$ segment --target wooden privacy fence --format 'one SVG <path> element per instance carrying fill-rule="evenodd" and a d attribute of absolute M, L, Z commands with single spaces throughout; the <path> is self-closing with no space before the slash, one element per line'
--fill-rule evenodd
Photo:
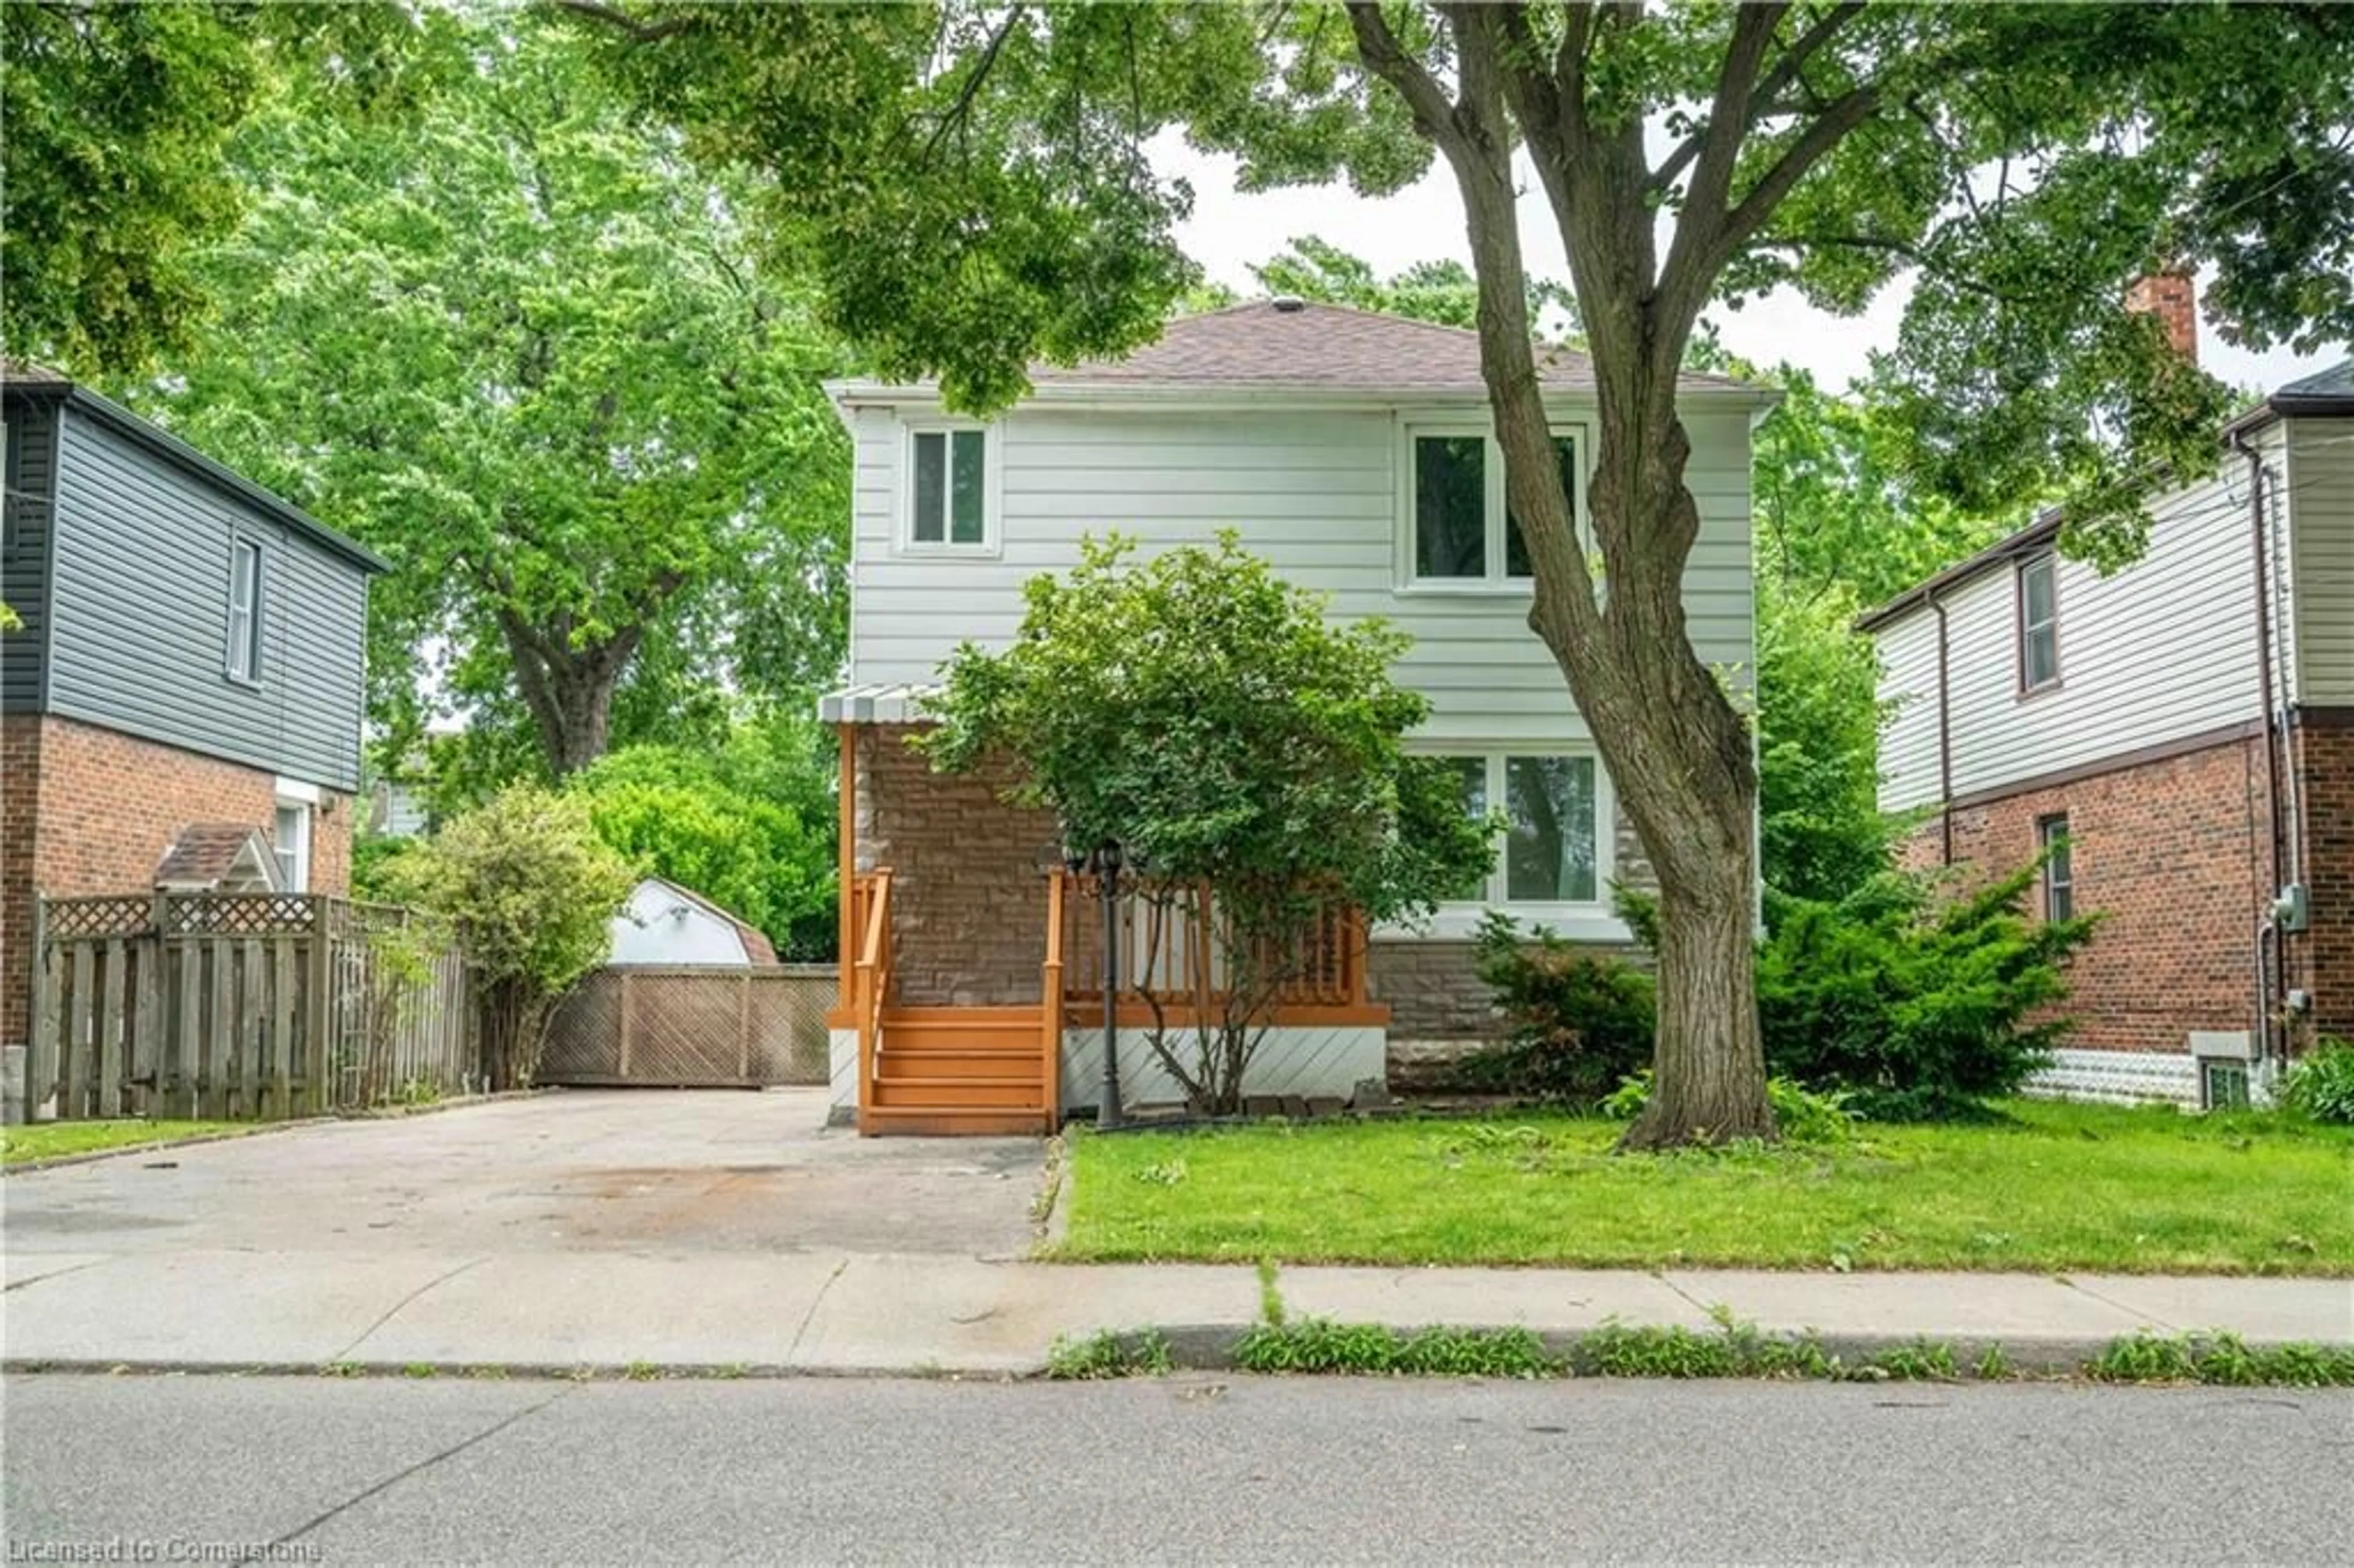
<path fill-rule="evenodd" d="M 277 1119 L 464 1091 L 478 1074 L 465 969 L 452 949 L 396 959 L 388 938 L 410 922 L 408 911 L 319 895 L 161 894 L 42 900 L 37 907 L 35 1015 L 27 1099 L 31 1115 L 69 1119 L 141 1116 Z"/>
<path fill-rule="evenodd" d="M 753 967 L 682 966 L 617 966 L 591 972 L 560 1005 L 551 1021 L 535 1081 L 563 1086 L 732 1086 L 826 1084 L 828 1080 L 827 1011 L 836 1000 L 837 972 L 833 966 L 782 965 Z"/>

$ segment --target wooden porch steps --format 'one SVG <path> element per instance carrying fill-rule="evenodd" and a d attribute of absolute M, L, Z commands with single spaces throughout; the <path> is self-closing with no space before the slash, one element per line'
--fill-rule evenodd
<path fill-rule="evenodd" d="M 1057 1107 L 1050 1106 L 1042 1044 L 1043 1010 L 1033 1005 L 995 1007 L 886 1007 L 881 1012 L 873 1084 L 859 1121 L 867 1135 L 1034 1134 L 1054 1130 Z"/>

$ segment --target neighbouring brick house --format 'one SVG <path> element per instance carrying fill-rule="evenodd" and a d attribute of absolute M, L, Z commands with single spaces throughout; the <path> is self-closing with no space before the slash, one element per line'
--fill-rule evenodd
<path fill-rule="evenodd" d="M 353 796 L 359 783 L 367 577 L 386 565 L 365 549 L 89 388 L 39 367 L 0 366 L 0 417 L 5 417 L 5 535 L 0 537 L 0 595 L 22 623 L 0 640 L 0 1044 L 23 1044 L 27 1028 L 36 899 L 216 883 L 339 894 L 348 888 Z M 269 852 L 262 866 L 247 846 L 255 833 Z"/>
<path fill-rule="evenodd" d="M 2052 839 L 2066 840 L 2037 893 L 2042 910 L 2101 911 L 2105 924 L 2072 971 L 2076 1034 L 2047 1082 L 2066 1093 L 2195 1102 L 2235 1097 L 2321 1033 L 2354 1036 L 2354 361 L 2283 387 L 2221 433 L 2229 449 L 2218 475 L 2158 499 L 2145 556 L 2109 577 L 2055 553 L 2061 518 L 2050 515 L 1861 618 L 1882 660 L 1882 696 L 1896 705 L 1881 739 L 1882 806 L 1926 817 L 1907 848 L 1913 863 L 2008 870 L 2026 863 Z M 2188 280 L 2160 279 L 2147 300 L 2185 353 L 2196 351 Z"/>
<path fill-rule="evenodd" d="M 1034 369 L 1031 394 L 988 422 L 948 415 L 935 387 L 846 381 L 831 388 L 855 450 L 849 682 L 821 706 L 843 747 L 843 1000 L 833 1017 L 834 1103 L 873 1131 L 1037 1126 L 1047 1102 L 1067 1111 L 1094 1104 L 1101 1079 L 1100 993 L 1085 1000 L 1102 948 L 1093 902 L 1068 891 L 1060 949 L 1068 1009 L 1044 1007 L 1051 875 L 1062 857 L 1053 820 L 1006 806 L 985 780 L 934 776 L 907 745 L 940 664 L 964 641 L 1002 648 L 1018 630 L 1026 579 L 1076 564 L 1081 536 L 1116 529 L 1152 546 L 1208 543 L 1227 528 L 1292 582 L 1327 593 L 1335 617 L 1383 616 L 1415 637 L 1396 674 L 1432 700 L 1432 715 L 1413 744 L 1461 769 L 1467 807 L 1500 806 L 1512 821 L 1481 896 L 1446 906 L 1427 930 L 1334 928 L 1317 980 L 1281 1004 L 1244 1087 L 1267 1097 L 1342 1097 L 1391 1067 L 1491 1036 L 1497 1023 L 1471 965 L 1469 936 L 1490 907 L 1589 943 L 1625 946 L 1629 935 L 1609 907 L 1612 881 L 1648 881 L 1635 837 L 1553 657 L 1526 624 L 1531 585 L 1511 538 L 1474 333 L 1295 300 L 1273 300 L 1172 321 L 1160 341 L 1118 362 Z M 1686 580 L 1691 632 L 1701 658 L 1745 680 L 1754 664 L 1749 521 L 1751 424 L 1773 394 L 1718 376 L 1689 376 L 1679 389 L 1702 527 Z M 1540 362 L 1574 509 L 1582 514 L 1595 408 L 1591 365 L 1582 355 L 1549 349 Z M 1132 1036 L 1120 1054 L 1127 1099 L 1150 1102 L 1174 1088 Z M 861 1018 L 858 960 L 871 954 L 888 988 Z M 1129 930 L 1129 974 L 1147 939 Z M 876 918 L 876 872 L 891 882 Z"/>

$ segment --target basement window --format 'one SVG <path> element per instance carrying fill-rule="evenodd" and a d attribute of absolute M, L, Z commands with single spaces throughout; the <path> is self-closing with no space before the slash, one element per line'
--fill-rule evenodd
<path fill-rule="evenodd" d="M 2209 1110 L 2247 1109 L 2251 1103 L 2250 1075 L 2247 1062 L 2220 1057 L 2208 1057 L 2200 1060 L 2202 1106 Z"/>

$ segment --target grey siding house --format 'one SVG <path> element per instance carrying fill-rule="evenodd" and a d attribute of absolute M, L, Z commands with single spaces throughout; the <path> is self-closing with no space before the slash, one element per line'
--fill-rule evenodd
<path fill-rule="evenodd" d="M 270 882 L 288 891 L 343 892 L 347 886 L 353 799 L 360 785 L 367 581 L 386 562 L 345 536 L 86 387 L 38 366 L 0 366 L 0 420 L 5 420 L 5 513 L 0 514 L 0 595 L 18 623 L 0 638 L 0 1044 L 25 1038 L 30 919 L 37 897 L 145 890 L 184 832 L 241 826 L 260 832 L 273 849 Z"/>

